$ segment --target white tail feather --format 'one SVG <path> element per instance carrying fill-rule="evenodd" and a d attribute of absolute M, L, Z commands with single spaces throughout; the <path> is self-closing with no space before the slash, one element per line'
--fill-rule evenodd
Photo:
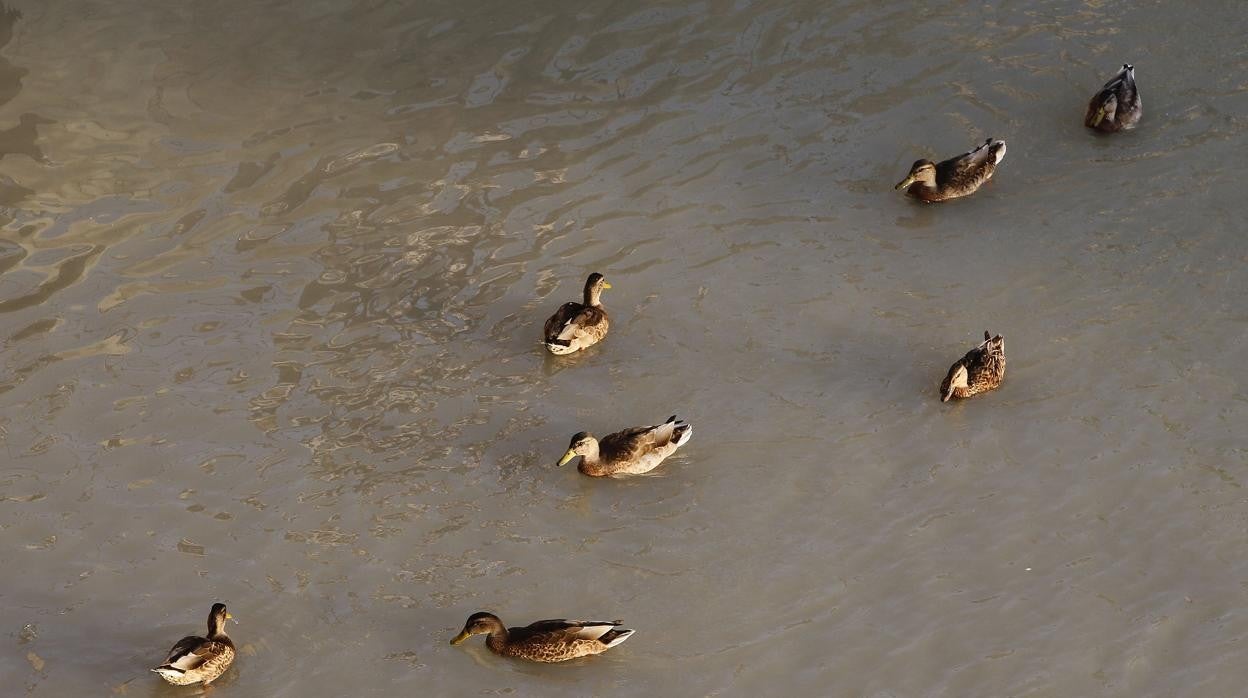
<path fill-rule="evenodd" d="M 596 640 L 617 627 L 613 624 L 603 624 L 601 625 L 588 625 L 579 627 L 572 631 L 573 634 L 580 638 Z"/>
<path fill-rule="evenodd" d="M 634 630 L 629 629 L 627 630 L 621 630 L 619 635 L 609 642 L 605 643 L 608 648 L 614 647 L 622 643 L 634 634 Z"/>
<path fill-rule="evenodd" d="M 687 422 L 679 419 L 674 415 L 664 423 L 653 428 L 654 430 L 654 436 L 658 439 L 657 443 L 666 444 L 672 444 L 677 448 L 687 442 L 691 434 L 692 429 Z M 677 437 L 676 432 L 683 429 L 684 431 Z"/>
<path fill-rule="evenodd" d="M 677 429 L 685 427 L 684 431 L 680 435 L 678 439 L 675 443 L 676 447 L 678 448 L 688 442 L 692 434 L 692 427 L 687 423 L 679 420 L 676 424 Z"/>
<path fill-rule="evenodd" d="M 167 666 L 163 666 L 151 669 L 151 671 L 165 677 L 174 679 L 181 678 L 185 673 L 181 670 Z"/>

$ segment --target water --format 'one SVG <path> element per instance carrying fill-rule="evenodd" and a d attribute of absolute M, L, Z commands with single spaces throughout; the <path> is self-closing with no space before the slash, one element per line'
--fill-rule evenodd
<path fill-rule="evenodd" d="M 0 440 L 0 534 L 9 568 L 0 591 L 1 672 L 14 695 L 191 696 L 146 672 L 179 636 L 200 630 L 213 600 L 229 602 L 241 657 L 213 692 L 241 696 L 454 695 L 1237 696 L 1244 686 L 1247 360 L 1242 185 L 1248 105 L 1243 3 L 1204 3 L 1197 14 L 1165 3 L 1077 2 L 955 4 L 780 2 L 608 3 L 112 2 L 17 2 L 0 36 Z M 471 612 L 485 608 L 512 624 L 558 616 L 622 618 L 638 635 L 608 655 L 563 666 L 526 665 L 447 643 Z M 695 425 L 693 441 L 652 476 L 605 482 L 553 467 L 572 433 L 655 423 L 675 412 Z M 989 135 L 1007 139 L 1010 151 L 993 182 L 970 200 L 924 207 L 891 190 L 916 158 L 959 154 Z M 542 355 L 540 323 L 596 270 L 606 273 L 613 330 L 603 345 L 567 361 Z M 1006 335 L 1009 370 L 1002 390 L 963 404 L 939 403 L 938 380 L 986 329 Z M 1086 99 L 1125 62 L 1135 63 L 1146 112 L 1139 130 L 1107 139 L 1080 126 Z"/>

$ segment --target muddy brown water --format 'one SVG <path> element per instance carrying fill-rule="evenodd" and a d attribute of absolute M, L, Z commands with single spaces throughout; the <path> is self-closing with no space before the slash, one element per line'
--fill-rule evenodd
<path fill-rule="evenodd" d="M 0 591 L 0 672 L 10 695 L 192 696 L 146 672 L 179 636 L 201 630 L 211 601 L 229 602 L 241 657 L 212 693 L 226 697 L 416 695 L 1240 696 L 1246 681 L 1248 322 L 1242 174 L 1248 125 L 1244 5 L 1056 1 L 1039 3 L 711 2 L 15 2 L 0 21 L 0 535 L 6 566 Z M 638 634 L 606 656 L 559 666 L 524 665 L 446 641 L 480 608 L 515 624 L 558 616 L 623 618 Z M 694 439 L 652 476 L 600 482 L 554 466 L 572 434 L 658 422 L 675 412 L 695 425 Z M 998 176 L 973 198 L 936 207 L 911 203 L 892 190 L 914 159 L 960 153 L 990 135 L 1010 144 Z M 607 274 L 613 330 L 603 345 L 567 360 L 542 355 L 539 325 L 596 270 Z M 1002 390 L 963 404 L 940 404 L 937 382 L 986 329 L 1006 335 L 1009 370 Z M 1101 138 L 1080 126 L 1086 100 L 1124 61 L 1136 64 L 1146 113 L 1137 132 Z"/>

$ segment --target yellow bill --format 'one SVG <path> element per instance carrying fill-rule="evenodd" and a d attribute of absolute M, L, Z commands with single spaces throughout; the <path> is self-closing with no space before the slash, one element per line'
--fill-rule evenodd
<path fill-rule="evenodd" d="M 559 466 L 563 466 L 577 456 L 574 450 L 569 449 L 562 457 L 557 464 Z"/>
<path fill-rule="evenodd" d="M 450 645 L 459 645 L 470 637 L 470 633 L 466 631 L 462 631 L 452 639 L 450 641 Z"/>

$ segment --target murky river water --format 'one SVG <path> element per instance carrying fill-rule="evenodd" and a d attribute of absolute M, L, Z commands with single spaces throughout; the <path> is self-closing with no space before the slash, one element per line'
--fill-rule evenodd
<path fill-rule="evenodd" d="M 1243 696 L 1248 674 L 1247 276 L 1242 175 L 1248 130 L 1248 5 L 1205 1 L 1196 12 L 1167 3 L 595 2 L 17 2 L 0 21 L 0 540 L 7 565 L 0 591 L 0 671 L 9 696 L 191 696 L 146 672 L 178 636 L 201 630 L 212 600 L 229 602 L 241 656 L 214 695 L 307 697 L 409 695 Z M 606 656 L 559 666 L 525 665 L 445 642 L 480 608 L 515 624 L 558 616 L 623 618 L 638 634 Z M 572 433 L 654 423 L 674 412 L 695 425 L 693 441 L 652 476 L 605 482 L 553 467 Z M 916 158 L 959 154 L 989 135 L 1007 139 L 1010 152 L 994 180 L 973 198 L 936 207 L 909 202 L 891 189 Z M 612 332 L 603 345 L 568 360 L 543 355 L 540 323 L 596 270 L 608 275 Z M 1002 390 L 963 404 L 940 404 L 936 384 L 985 329 L 1006 335 L 1010 369 Z M 1101 138 L 1080 126 L 1086 99 L 1126 61 L 1136 65 L 1146 112 L 1137 132 Z"/>

